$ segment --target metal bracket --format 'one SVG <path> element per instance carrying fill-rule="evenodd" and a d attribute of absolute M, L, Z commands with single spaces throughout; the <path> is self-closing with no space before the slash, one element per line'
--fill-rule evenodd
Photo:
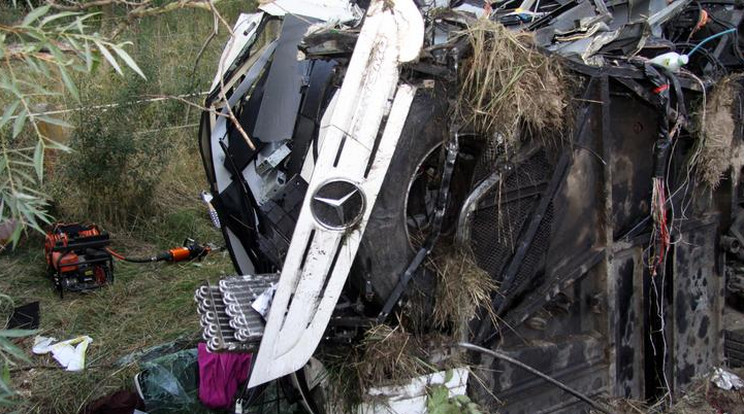
<path fill-rule="evenodd" d="M 450 185 L 457 157 L 459 153 L 459 142 L 458 135 L 456 131 L 446 145 L 446 156 L 443 168 L 442 179 L 436 205 L 434 214 L 431 225 L 432 229 L 424 243 L 399 279 L 399 282 L 391 293 L 377 318 L 377 323 L 382 323 L 389 315 L 395 305 L 397 304 L 413 276 L 425 259 L 431 252 L 440 235 L 443 221 L 449 200 L 449 195 Z"/>

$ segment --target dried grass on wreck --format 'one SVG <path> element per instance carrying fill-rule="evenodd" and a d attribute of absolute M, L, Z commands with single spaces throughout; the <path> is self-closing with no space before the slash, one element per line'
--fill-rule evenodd
<path fill-rule="evenodd" d="M 691 384 L 676 397 L 671 407 L 667 407 L 666 400 L 662 400 L 652 405 L 647 404 L 641 401 L 629 399 L 612 399 L 607 401 L 617 414 L 718 414 L 722 413 L 733 414 L 744 414 L 744 390 L 721 390 L 711 383 L 709 377 L 699 378 Z M 740 376 L 744 376 L 744 368 L 730 369 L 730 371 Z"/>
<path fill-rule="evenodd" d="M 416 377 L 464 365 L 463 355 L 459 348 L 455 347 L 451 337 L 435 333 L 423 335 L 414 335 L 401 324 L 394 327 L 383 323 L 369 328 L 359 344 L 351 347 L 329 348 L 323 349 L 319 357 L 326 370 L 325 378 L 330 394 L 335 397 L 329 400 L 344 412 L 352 411 L 354 406 L 372 397 L 364 395 L 364 391 L 374 387 L 404 384 Z"/>
<path fill-rule="evenodd" d="M 489 20 L 472 20 L 465 34 L 470 40 L 473 55 L 463 63 L 462 86 L 459 95 L 458 111 L 461 118 L 485 136 L 502 136 L 507 144 L 516 142 L 519 135 L 514 133 L 523 126 L 534 132 L 555 132 L 565 130 L 572 82 L 556 58 L 540 53 L 534 45 L 532 33 L 508 31 L 503 25 Z"/>
<path fill-rule="evenodd" d="M 476 311 L 480 308 L 486 310 L 486 314 L 496 325 L 496 317 L 490 305 L 492 296 L 497 289 L 497 285 L 488 273 L 478 266 L 473 253 L 467 250 L 459 249 L 450 249 L 433 257 L 431 265 L 435 270 L 437 275 L 437 283 L 433 316 L 435 326 L 439 328 L 453 327 L 455 337 L 465 337 L 469 321 L 476 316 Z"/>
<path fill-rule="evenodd" d="M 725 77 L 718 82 L 713 90 L 706 98 L 698 111 L 693 115 L 695 132 L 698 138 L 697 146 L 691 162 L 698 177 L 706 184 L 715 190 L 725 174 L 731 167 L 733 176 L 737 177 L 744 164 L 744 145 L 740 143 L 741 137 L 736 138 L 736 125 L 742 121 L 734 118 L 734 105 L 741 100 L 742 87 L 741 83 L 743 76 L 736 74 Z"/>

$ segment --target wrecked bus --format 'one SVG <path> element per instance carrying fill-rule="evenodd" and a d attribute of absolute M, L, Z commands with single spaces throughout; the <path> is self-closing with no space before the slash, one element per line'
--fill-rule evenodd
<path fill-rule="evenodd" d="M 744 64 L 738 34 L 742 10 L 729 1 L 562 1 L 413 1 L 275 0 L 240 18 L 223 54 L 201 121 L 199 144 L 210 189 L 205 198 L 216 225 L 221 229 L 238 275 L 198 288 L 196 298 L 208 348 L 214 352 L 250 352 L 255 355 L 249 379 L 237 399 L 249 399 L 268 383 L 281 379 L 296 387 L 308 412 L 340 412 L 332 378 L 362 385 L 353 407 L 372 407 L 383 397 L 385 408 L 406 402 L 413 413 L 417 397 L 375 387 L 442 371 L 441 383 L 487 409 L 507 413 L 575 413 L 597 408 L 588 402 L 617 397 L 652 401 L 677 395 L 694 379 L 721 365 L 742 363 L 741 333 L 730 325 L 739 315 L 734 306 L 742 292 L 741 220 L 742 114 L 739 72 Z M 534 367 L 587 399 L 567 397 L 565 390 L 492 354 L 468 351 L 460 343 L 474 344 Z M 462 382 L 450 387 L 453 368 Z"/>

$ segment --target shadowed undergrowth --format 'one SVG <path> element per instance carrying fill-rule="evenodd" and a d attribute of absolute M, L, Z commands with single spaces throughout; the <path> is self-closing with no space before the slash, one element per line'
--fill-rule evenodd
<path fill-rule="evenodd" d="M 198 111 L 174 100 L 129 104 L 134 101 L 164 95 L 183 95 L 207 90 L 227 35 L 224 27 L 207 48 L 192 78 L 195 58 L 212 27 L 212 15 L 200 10 L 184 10 L 157 17 L 138 20 L 120 38 L 134 41 L 132 55 L 147 75 L 147 80 L 120 77 L 103 68 L 89 79 L 80 80 L 81 103 L 61 98 L 48 109 L 114 104 L 119 107 L 74 113 L 66 119 L 77 128 L 58 132 L 74 150 L 70 154 L 51 154 L 45 185 L 58 220 L 97 222 L 112 234 L 113 249 L 130 256 L 149 255 L 181 244 L 186 237 L 222 245 L 222 235 L 212 227 L 198 196 L 207 187 L 197 146 Z M 115 284 L 86 294 L 67 293 L 61 300 L 46 276 L 42 236 L 34 233 L 23 239 L 17 249 L 0 254 L 0 292 L 9 295 L 17 306 L 39 300 L 41 309 L 40 334 L 62 340 L 85 334 L 94 339 L 87 352 L 85 371 L 76 373 L 63 371 L 50 356 L 30 356 L 31 364 L 22 363 L 11 368 L 11 385 L 18 393 L 16 412 L 74 414 L 91 401 L 121 388 L 133 388 L 132 377 L 138 370 L 137 365 L 116 365 L 118 359 L 135 351 L 179 338 L 200 340 L 200 328 L 193 298 L 194 289 L 205 280 L 216 281 L 220 276 L 234 272 L 227 253 L 213 253 L 202 262 L 178 264 L 134 264 L 115 262 Z M 234 21 L 239 12 L 250 12 L 252 2 L 226 1 L 219 8 L 227 21 Z M 34 338 L 17 341 L 28 355 Z"/>

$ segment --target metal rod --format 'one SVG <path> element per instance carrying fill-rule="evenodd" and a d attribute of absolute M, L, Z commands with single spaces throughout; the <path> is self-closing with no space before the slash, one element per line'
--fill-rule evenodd
<path fill-rule="evenodd" d="M 463 342 L 458 345 L 464 348 L 473 351 L 484 353 L 517 366 L 543 379 L 552 384 L 573 395 L 579 399 L 585 402 L 595 409 L 606 414 L 612 414 L 609 408 L 591 399 L 584 394 L 564 384 L 542 372 L 511 357 L 505 354 L 478 346 L 470 343 Z"/>

